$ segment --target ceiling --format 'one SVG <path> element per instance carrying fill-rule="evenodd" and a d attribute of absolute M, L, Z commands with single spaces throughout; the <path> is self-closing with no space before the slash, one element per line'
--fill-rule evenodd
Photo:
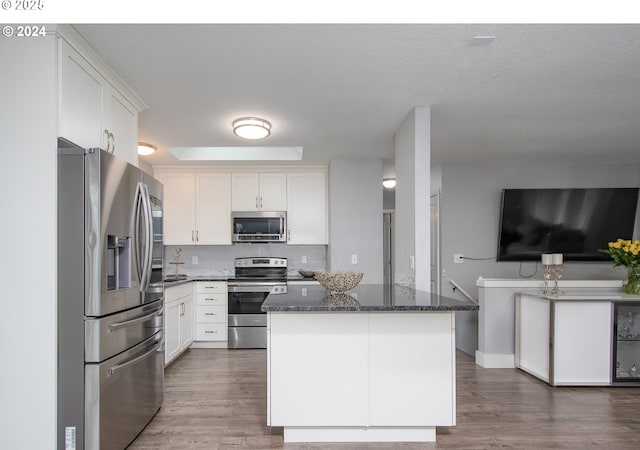
<path fill-rule="evenodd" d="M 414 106 L 431 106 L 431 163 L 476 162 L 534 162 L 640 163 L 640 25 L 234 25 L 75 25 L 76 29 L 150 107 L 139 115 L 139 139 L 159 146 L 158 153 L 140 158 L 152 165 L 181 164 L 165 149 L 177 146 L 304 146 L 303 164 L 324 164 L 335 158 L 381 158 L 393 161 L 395 131 Z M 245 141 L 232 134 L 231 121 L 242 116 L 259 116 L 272 122 L 272 135 L 260 141 Z M 496 36 L 489 45 L 472 45 L 474 36 Z"/>

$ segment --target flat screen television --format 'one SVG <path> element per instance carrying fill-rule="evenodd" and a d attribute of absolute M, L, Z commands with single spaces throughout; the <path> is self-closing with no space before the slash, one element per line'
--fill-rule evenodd
<path fill-rule="evenodd" d="M 607 248 L 608 242 L 621 238 L 629 239 L 633 237 L 638 203 L 638 188 L 590 188 L 588 189 L 503 189 L 502 194 L 498 252 L 497 261 L 539 261 L 542 253 L 564 253 L 564 261 L 611 261 L 610 257 L 598 250 Z"/>

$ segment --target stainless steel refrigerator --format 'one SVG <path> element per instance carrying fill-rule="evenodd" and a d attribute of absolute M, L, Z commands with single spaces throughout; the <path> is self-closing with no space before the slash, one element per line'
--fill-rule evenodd
<path fill-rule="evenodd" d="M 58 150 L 58 393 L 58 449 L 124 449 L 150 421 L 161 406 L 164 395 L 163 287 L 162 278 L 163 255 L 162 238 L 162 184 L 132 165 L 102 150 L 81 148 L 61 139 Z"/>

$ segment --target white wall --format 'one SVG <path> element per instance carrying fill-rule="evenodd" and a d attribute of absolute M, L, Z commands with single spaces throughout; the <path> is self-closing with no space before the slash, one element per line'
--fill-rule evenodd
<path fill-rule="evenodd" d="M 474 283 L 480 275 L 486 278 L 522 278 L 530 275 L 535 279 L 542 279 L 541 267 L 533 262 L 496 262 L 501 194 L 502 188 L 539 188 L 640 187 L 640 165 L 523 164 L 485 165 L 457 164 L 442 166 L 441 227 L 442 268 L 446 270 L 448 277 L 454 279 L 468 292 L 477 298 L 478 290 Z M 622 279 L 625 275 L 624 269 L 614 268 L 607 262 L 593 262 L 589 263 L 567 262 L 564 266 L 564 279 Z M 477 315 L 466 314 L 463 322 L 457 321 L 458 347 L 472 355 L 477 347 Z M 484 261 L 465 260 L 464 264 L 453 264 L 454 253 L 463 253 L 465 257 L 482 258 L 494 258 Z M 459 298 L 444 278 L 442 291 L 443 295 Z"/>
<path fill-rule="evenodd" d="M 396 190 L 394 269 L 395 281 L 403 284 L 408 280 L 413 280 L 417 289 L 430 291 L 430 127 L 430 107 L 416 107 L 407 116 L 395 134 L 395 158 L 397 183 Z M 410 265 L 411 257 L 416 263 L 413 269 Z"/>
<path fill-rule="evenodd" d="M 364 272 L 362 283 L 379 284 L 383 282 L 382 177 L 382 159 L 359 159 L 357 160 L 331 160 L 329 171 L 330 244 L 328 250 L 328 264 L 331 271 L 344 270 Z M 350 258 L 357 254 L 357 264 L 353 265 Z"/>
<path fill-rule="evenodd" d="M 3 344 L 0 378 L 0 449 L 39 449 L 56 448 L 56 293 L 56 194 L 57 102 L 56 43 L 54 35 L 41 38 L 0 38 L 0 58 L 3 62 L 0 78 L 2 105 L 0 109 L 0 149 L 2 156 L 0 167 L 0 208 L 3 218 L 0 227 L 2 232 L 3 318 L 0 328 L 0 340 Z"/>

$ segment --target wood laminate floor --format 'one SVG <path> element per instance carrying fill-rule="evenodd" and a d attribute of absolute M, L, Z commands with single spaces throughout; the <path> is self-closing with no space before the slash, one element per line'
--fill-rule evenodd
<path fill-rule="evenodd" d="M 129 449 L 266 449 L 273 448 L 296 449 L 475 449 L 503 448 L 552 449 L 640 449 L 640 388 L 551 387 L 518 369 L 484 369 L 475 365 L 471 356 L 457 352 L 457 427 L 437 427 L 437 443 L 323 444 L 283 444 L 282 428 L 266 427 L 266 352 L 262 350 L 223 350 L 191 349 L 165 370 L 166 391 L 164 405 L 153 420 L 131 445 Z"/>

